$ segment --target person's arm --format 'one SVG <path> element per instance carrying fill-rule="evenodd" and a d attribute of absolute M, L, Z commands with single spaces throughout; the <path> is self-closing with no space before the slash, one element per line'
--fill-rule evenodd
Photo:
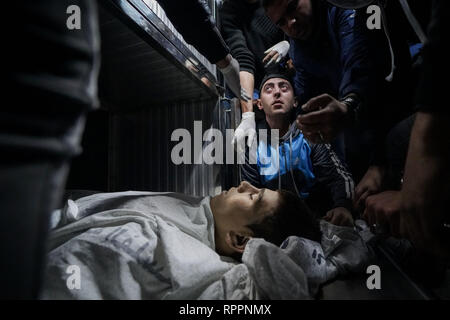
<path fill-rule="evenodd" d="M 366 31 L 366 25 L 361 16 L 353 10 L 346 10 L 336 9 L 337 26 L 337 35 L 341 50 L 340 54 L 342 70 L 342 75 L 338 99 L 341 100 L 350 95 L 354 95 L 362 101 L 367 94 L 369 89 L 371 70 L 372 65 L 368 51 L 369 49 Z"/>
<path fill-rule="evenodd" d="M 221 32 L 226 43 L 230 48 L 231 53 L 236 59 L 239 62 L 241 86 L 249 96 L 250 99 L 240 101 L 242 113 L 247 112 L 253 112 L 253 101 L 252 99 L 254 88 L 255 59 L 253 54 L 247 46 L 247 41 L 242 30 L 244 21 L 242 15 L 245 7 L 235 2 L 229 1 L 224 3 L 220 10 L 221 18 Z"/>
<path fill-rule="evenodd" d="M 221 20 L 221 33 L 226 43 L 229 47 L 231 53 L 239 63 L 241 73 L 244 71 L 254 76 L 255 70 L 255 57 L 248 47 L 246 38 L 243 32 L 243 24 L 245 23 L 243 15 L 245 7 L 238 2 L 229 1 L 224 3 L 220 10 Z M 249 94 L 253 94 L 253 90 L 250 91 L 246 90 Z M 243 80 L 241 75 L 241 81 Z"/>
<path fill-rule="evenodd" d="M 366 199 L 372 195 L 380 192 L 382 187 L 385 175 L 385 167 L 374 165 L 370 166 L 361 180 L 358 184 L 355 190 L 355 196 L 353 200 L 353 208 L 361 213 L 364 212 Z"/>
<path fill-rule="evenodd" d="M 342 163 L 334 151 L 332 151 L 330 145 L 326 144 L 316 144 L 311 146 L 311 159 L 315 176 L 316 176 L 318 182 L 326 186 L 329 190 L 332 197 L 333 204 L 335 208 L 339 207 L 343 207 L 350 210 L 352 205 L 352 200 L 354 192 L 354 183 L 351 175 Z"/>
<path fill-rule="evenodd" d="M 255 62 L 254 56 L 247 45 L 247 41 L 242 31 L 244 20 L 243 22 L 242 14 L 245 7 L 239 5 L 239 3 L 229 1 L 224 3 L 220 11 L 221 15 L 221 30 L 227 44 L 228 44 L 233 55 L 239 63 L 240 72 L 239 76 L 242 89 L 247 93 L 248 100 L 240 99 L 242 118 L 240 125 L 236 129 L 232 142 L 234 144 L 240 145 L 242 140 L 248 137 L 248 141 L 247 145 L 251 146 L 256 136 L 255 123 L 255 115 L 253 111 L 253 101 Z"/>
<path fill-rule="evenodd" d="M 167 16 L 176 29 L 183 37 L 186 42 L 192 45 L 204 56 L 211 62 L 215 64 L 226 57 L 230 52 L 221 35 L 211 18 L 210 9 L 204 1 L 198 0 L 185 0 L 181 1 L 165 0 L 157 0 L 165 12 Z"/>
<path fill-rule="evenodd" d="M 216 64 L 219 70 L 223 75 L 227 84 L 234 94 L 244 100 L 248 100 L 248 95 L 241 87 L 239 73 L 239 64 L 236 59 L 232 56 L 219 31 L 212 20 L 209 8 L 204 0 L 185 0 L 181 1 L 163 0 L 157 0 L 174 26 L 183 36 L 186 42 L 192 45 L 212 63 Z"/>
<path fill-rule="evenodd" d="M 450 115 L 418 112 L 411 136 L 411 140 L 405 170 L 404 181 L 402 189 L 402 207 L 400 233 L 411 240 L 416 246 L 433 251 L 437 254 L 449 254 L 450 235 L 449 230 L 446 234 L 443 226 L 445 219 L 449 219 L 448 200 L 450 193 L 450 172 L 449 168 L 450 158 L 450 134 L 449 130 L 450 120 Z M 446 242 L 447 248 L 442 247 Z"/>
<path fill-rule="evenodd" d="M 369 216 L 375 224 L 381 219 L 388 221 L 391 231 L 395 225 L 396 220 L 400 220 L 399 233 L 404 237 L 410 239 L 415 246 L 445 258 L 450 258 L 450 237 L 448 229 L 442 225 L 449 220 L 448 199 L 450 192 L 450 171 L 448 167 L 450 160 L 450 133 L 449 129 L 450 117 L 448 106 L 444 103 L 447 99 L 446 84 L 442 77 L 447 75 L 449 71 L 449 61 L 445 54 L 445 42 L 449 35 L 449 30 L 446 25 L 449 20 L 450 2 L 445 0 L 433 0 L 432 17 L 428 32 L 428 41 L 424 47 L 423 54 L 422 77 L 420 84 L 417 89 L 416 103 L 419 107 L 411 135 L 405 169 L 403 186 L 393 206 L 391 201 L 387 205 L 377 204 L 378 208 L 369 211 Z M 394 215 L 389 212 L 398 213 Z"/>
<path fill-rule="evenodd" d="M 244 71 L 240 70 L 240 75 L 241 87 L 248 93 L 253 93 L 254 89 L 254 75 L 248 71 Z M 253 99 L 249 99 L 248 101 L 240 100 L 241 105 L 241 109 L 242 113 L 249 112 L 253 112 Z"/>
<path fill-rule="evenodd" d="M 342 70 L 342 76 L 339 90 L 338 97 L 334 97 L 328 94 L 324 94 L 310 99 L 301 109 L 308 114 L 298 116 L 297 123 L 299 127 L 304 133 L 306 138 L 313 143 L 317 143 L 330 142 L 346 127 L 357 121 L 358 118 L 364 105 L 364 99 L 367 95 L 369 84 L 369 76 L 371 73 L 371 63 L 368 50 L 367 37 L 363 29 L 365 25 L 355 13 L 353 10 L 343 10 L 334 8 L 336 24 L 335 28 L 341 50 L 340 54 Z"/>

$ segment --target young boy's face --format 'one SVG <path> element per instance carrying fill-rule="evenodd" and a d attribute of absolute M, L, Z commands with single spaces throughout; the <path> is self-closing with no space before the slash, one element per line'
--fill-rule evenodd
<path fill-rule="evenodd" d="M 214 213 L 217 222 L 221 224 L 220 228 L 228 229 L 232 229 L 236 231 L 248 231 L 246 226 L 260 222 L 267 216 L 273 213 L 279 204 L 280 197 L 279 193 L 268 189 L 259 189 L 247 182 L 243 181 L 237 188 L 232 188 L 215 197 L 217 212 Z"/>
<path fill-rule="evenodd" d="M 274 24 L 284 31 L 285 34 L 294 39 L 306 40 L 311 35 L 313 27 L 313 17 L 311 0 L 276 0 L 273 4 L 265 8 L 267 14 Z"/>
<path fill-rule="evenodd" d="M 297 104 L 292 86 L 288 80 L 281 78 L 272 78 L 267 80 L 262 87 L 260 94 L 260 98 L 258 102 L 258 109 L 263 110 L 267 117 L 285 116 L 291 112 L 291 111 Z"/>

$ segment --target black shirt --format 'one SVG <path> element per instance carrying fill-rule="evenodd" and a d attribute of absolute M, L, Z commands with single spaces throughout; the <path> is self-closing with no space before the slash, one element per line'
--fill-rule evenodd
<path fill-rule="evenodd" d="M 431 21 L 429 25 L 427 35 L 428 39 L 423 50 L 423 60 L 421 77 L 417 88 L 416 103 L 420 111 L 431 112 L 443 112 L 448 114 L 449 109 L 446 103 L 447 99 L 449 68 L 448 48 L 445 44 L 450 38 L 450 29 L 448 26 L 450 19 L 450 2 L 447 0 L 433 0 L 432 7 Z"/>
<path fill-rule="evenodd" d="M 49 109 L 53 107 L 62 110 L 70 108 L 91 108 L 97 104 L 97 80 L 99 65 L 100 41 L 99 37 L 96 1 L 88 0 L 45 0 L 35 1 L 18 0 L 10 2 L 4 10 L 7 14 L 6 20 L 10 29 L 6 31 L 5 48 L 4 67 L 7 71 L 6 76 L 11 88 L 8 92 L 16 103 L 15 111 L 23 100 L 23 108 L 35 108 L 26 101 L 41 100 L 40 108 L 42 113 L 42 107 Z M 80 18 L 80 29 L 69 29 L 67 23 L 74 11 L 66 12 L 71 5 L 75 5 L 79 8 Z M 51 101 L 59 101 L 58 106 L 49 106 L 42 102 L 47 99 Z"/>
<path fill-rule="evenodd" d="M 272 23 L 265 13 L 259 2 L 253 3 L 249 3 L 244 0 L 226 0 L 220 9 L 221 25 L 221 32 L 233 55 L 238 61 L 240 65 L 240 70 L 249 72 L 253 74 L 255 78 L 255 88 L 258 88 L 265 73 L 262 61 L 265 55 L 264 52 L 271 47 L 284 39 L 284 33 Z"/>

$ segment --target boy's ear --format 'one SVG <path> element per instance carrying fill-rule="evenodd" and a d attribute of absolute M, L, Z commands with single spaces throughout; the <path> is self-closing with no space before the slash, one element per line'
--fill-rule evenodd
<path fill-rule="evenodd" d="M 294 101 L 293 108 L 296 108 L 298 105 L 298 101 L 297 97 L 294 97 Z"/>
<path fill-rule="evenodd" d="M 233 231 L 229 231 L 226 236 L 225 241 L 226 242 L 228 247 L 234 252 L 240 253 L 241 254 L 244 252 L 246 244 L 251 238 L 251 236 L 249 235 L 238 233 Z"/>
<path fill-rule="evenodd" d="M 256 101 L 256 104 L 259 110 L 263 110 L 263 106 L 262 105 L 261 100 L 259 97 Z"/>

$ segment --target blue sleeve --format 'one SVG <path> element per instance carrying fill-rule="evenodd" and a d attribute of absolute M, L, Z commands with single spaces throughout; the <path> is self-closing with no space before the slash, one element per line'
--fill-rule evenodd
<path fill-rule="evenodd" d="M 353 10 L 345 10 L 334 8 L 335 12 L 335 27 L 337 38 L 340 44 L 341 54 L 342 75 L 341 84 L 339 90 L 339 99 L 343 98 L 350 93 L 354 93 L 364 100 L 364 98 L 368 93 L 371 70 L 371 61 L 369 57 L 366 24 L 363 15 L 359 15 Z"/>

